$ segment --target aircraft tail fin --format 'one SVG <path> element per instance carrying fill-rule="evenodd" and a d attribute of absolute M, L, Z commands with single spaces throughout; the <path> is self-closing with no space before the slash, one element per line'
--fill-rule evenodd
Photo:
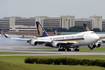
<path fill-rule="evenodd" d="M 48 36 L 48 35 L 45 30 L 41 25 L 38 20 L 36 23 L 36 25 L 38 36 L 39 37 L 44 37 Z"/>
<path fill-rule="evenodd" d="M 59 35 L 57 31 L 53 28 L 54 35 Z"/>
<path fill-rule="evenodd" d="M 84 22 L 83 24 L 82 24 L 85 31 L 90 31 L 90 30 Z"/>
<path fill-rule="evenodd" d="M 2 36 L 3 35 L 7 38 L 9 37 L 6 35 L 5 34 L 0 28 L 0 32 Z"/>

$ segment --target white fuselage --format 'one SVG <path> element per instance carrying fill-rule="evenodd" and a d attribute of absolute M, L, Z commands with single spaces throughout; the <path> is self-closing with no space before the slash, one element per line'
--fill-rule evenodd
<path fill-rule="evenodd" d="M 66 46 L 66 44 L 72 46 L 76 47 L 75 46 L 87 45 L 97 42 L 99 39 L 98 35 L 96 34 L 92 31 L 85 31 L 87 32 L 82 32 L 77 34 L 67 35 L 62 35 L 52 36 L 44 37 L 40 37 L 36 39 L 34 39 L 36 40 L 32 42 L 34 43 L 36 41 L 49 42 L 58 44 L 56 43 L 59 43 L 63 44 L 63 42 Z"/>

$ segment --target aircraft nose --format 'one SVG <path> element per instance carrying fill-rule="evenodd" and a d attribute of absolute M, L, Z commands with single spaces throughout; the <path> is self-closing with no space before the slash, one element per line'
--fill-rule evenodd
<path fill-rule="evenodd" d="M 92 39 L 96 40 L 97 41 L 100 39 L 98 35 L 94 35 L 93 37 L 92 35 Z"/>

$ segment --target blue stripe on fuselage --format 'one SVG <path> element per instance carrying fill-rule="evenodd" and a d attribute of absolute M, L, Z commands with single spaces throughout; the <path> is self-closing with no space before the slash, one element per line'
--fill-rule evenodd
<path fill-rule="evenodd" d="M 76 40 L 74 41 L 79 40 L 84 40 L 84 38 L 77 38 L 73 39 L 67 39 L 55 40 L 53 41 L 69 41 Z"/>

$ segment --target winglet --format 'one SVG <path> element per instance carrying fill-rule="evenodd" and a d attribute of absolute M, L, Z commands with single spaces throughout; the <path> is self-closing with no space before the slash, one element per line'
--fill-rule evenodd
<path fill-rule="evenodd" d="M 36 25 L 38 36 L 39 37 L 44 37 L 48 36 L 48 35 L 44 29 L 39 22 L 38 20 L 36 23 Z"/>
<path fill-rule="evenodd" d="M 55 29 L 53 28 L 54 35 L 59 35 Z"/>
<path fill-rule="evenodd" d="M 90 30 L 84 22 L 83 24 L 82 24 L 85 31 L 90 31 Z"/>

